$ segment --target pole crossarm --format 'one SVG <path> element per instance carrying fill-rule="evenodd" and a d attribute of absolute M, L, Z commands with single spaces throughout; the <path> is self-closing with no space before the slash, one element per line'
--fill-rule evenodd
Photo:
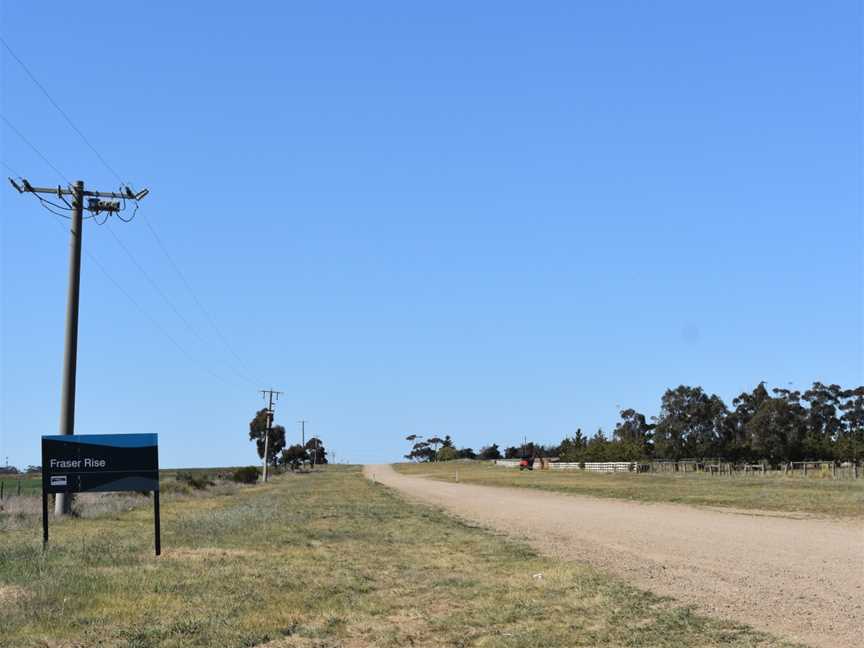
<path fill-rule="evenodd" d="M 63 195 L 76 195 L 74 188 L 50 187 L 34 187 L 25 179 L 21 178 L 21 184 L 16 183 L 12 178 L 8 178 L 13 187 L 20 193 L 27 193 L 48 194 L 60 196 Z M 146 188 L 134 194 L 129 187 L 124 187 L 124 191 L 120 192 L 112 192 L 92 191 L 86 190 L 82 192 L 82 196 L 89 197 L 122 199 L 139 201 L 149 194 L 149 189 Z"/>

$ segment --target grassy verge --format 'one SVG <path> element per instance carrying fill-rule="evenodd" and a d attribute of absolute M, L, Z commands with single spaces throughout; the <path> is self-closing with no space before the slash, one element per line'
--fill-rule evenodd
<path fill-rule="evenodd" d="M 419 475 L 446 481 L 455 481 L 457 470 L 460 482 L 495 486 L 522 487 L 620 499 L 655 502 L 672 502 L 695 505 L 787 512 L 801 512 L 840 517 L 864 517 L 864 480 L 830 480 L 795 477 L 722 477 L 705 475 L 633 474 L 604 474 L 575 471 L 534 470 L 521 472 L 517 469 L 501 467 L 487 462 L 443 462 L 430 464 L 397 464 L 396 469 L 404 474 Z"/>
<path fill-rule="evenodd" d="M 707 619 L 579 565 L 541 558 L 526 547 L 406 501 L 385 488 L 365 481 L 357 468 L 339 466 L 318 473 L 280 476 L 269 485 L 240 488 L 231 493 L 168 502 L 163 508 L 163 557 L 152 557 L 151 510 L 146 506 L 96 519 L 73 519 L 52 525 L 52 547 L 42 555 L 36 528 L 3 533 L 0 540 L 0 646 L 206 647 L 257 646 L 279 647 L 526 646 L 775 646 L 784 644 L 744 626 Z"/>

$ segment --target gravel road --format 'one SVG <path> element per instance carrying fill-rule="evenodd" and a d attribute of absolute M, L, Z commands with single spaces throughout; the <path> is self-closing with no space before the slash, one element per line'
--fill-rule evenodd
<path fill-rule="evenodd" d="M 764 514 L 706 509 L 673 504 L 649 504 L 521 489 L 449 483 L 398 474 L 388 465 L 365 466 L 367 476 L 412 498 L 441 507 L 454 514 L 523 539 L 547 555 L 590 563 L 639 587 L 674 598 L 710 616 L 733 619 L 793 641 L 834 648 L 864 645 L 864 523 L 855 520 L 803 519 Z"/>

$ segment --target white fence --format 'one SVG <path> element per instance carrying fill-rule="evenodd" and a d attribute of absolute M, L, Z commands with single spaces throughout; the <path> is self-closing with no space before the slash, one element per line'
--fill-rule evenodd
<path fill-rule="evenodd" d="M 559 470 L 578 470 L 583 469 L 578 462 L 555 462 L 550 464 L 550 469 Z"/>
<path fill-rule="evenodd" d="M 624 472 L 632 472 L 636 471 L 636 462 L 586 462 L 584 465 L 586 471 L 607 473 Z"/>
<path fill-rule="evenodd" d="M 519 460 L 509 459 L 500 459 L 495 461 L 495 465 L 510 468 L 519 468 Z"/>
<path fill-rule="evenodd" d="M 637 470 L 637 464 L 634 462 L 586 462 L 582 464 L 575 462 L 550 462 L 545 465 L 552 470 L 584 470 L 592 472 L 612 473 L 619 472 L 633 472 Z M 509 468 L 519 468 L 519 460 L 515 459 L 502 459 L 494 461 L 496 465 Z M 535 469 L 541 468 L 541 464 L 539 460 L 533 465 Z"/>

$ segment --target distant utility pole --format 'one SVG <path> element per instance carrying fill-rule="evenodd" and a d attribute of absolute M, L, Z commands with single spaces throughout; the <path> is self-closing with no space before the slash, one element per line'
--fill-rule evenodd
<path fill-rule="evenodd" d="M 148 188 L 134 194 L 127 186 L 123 193 L 92 191 L 85 191 L 84 182 L 79 180 L 65 189 L 58 186 L 54 188 L 35 187 L 22 177 L 20 185 L 10 178 L 10 182 L 19 193 L 56 196 L 71 208 L 71 231 L 64 356 L 59 434 L 64 435 L 74 435 L 77 356 L 81 256 L 83 229 L 83 213 L 85 209 L 95 215 L 102 213 L 109 215 L 121 212 L 121 200 L 139 201 L 149 193 Z M 71 513 L 71 496 L 59 492 L 55 497 L 55 516 Z M 71 196 L 71 206 L 66 200 L 65 196 Z M 85 197 L 89 199 L 85 208 L 84 201 Z"/>
<path fill-rule="evenodd" d="M 314 446 L 312 449 L 312 463 L 313 469 L 317 462 L 317 458 L 320 441 L 317 437 L 312 437 L 316 439 Z M 302 444 L 305 450 L 305 423 L 308 421 L 304 419 L 304 420 L 297 421 L 301 424 L 301 438 Z"/>
<path fill-rule="evenodd" d="M 265 433 L 263 465 L 263 481 L 267 483 L 268 477 L 268 464 L 269 438 L 271 434 L 274 414 L 274 410 L 273 406 L 274 398 L 277 400 L 284 392 L 276 391 L 272 389 L 266 390 L 259 390 L 265 400 L 269 398 L 269 403 L 266 411 L 267 423 Z"/>

